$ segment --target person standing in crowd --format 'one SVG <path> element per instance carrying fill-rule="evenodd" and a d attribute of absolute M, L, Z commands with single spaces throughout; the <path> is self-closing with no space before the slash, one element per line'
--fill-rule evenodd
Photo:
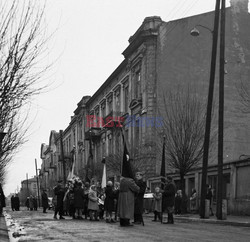
<path fill-rule="evenodd" d="M 128 177 L 122 177 L 120 181 L 120 187 L 118 203 L 118 215 L 120 219 L 120 226 L 132 226 L 132 224 L 130 224 L 130 220 L 135 217 L 134 216 L 135 198 L 135 194 L 139 192 L 140 188 L 141 187 L 137 186 L 134 180 L 131 175 L 133 174 L 128 174 Z"/>
<path fill-rule="evenodd" d="M 48 196 L 45 189 L 44 188 L 41 195 L 42 201 L 43 213 L 47 213 L 46 210 L 49 206 L 48 201 Z"/>
<path fill-rule="evenodd" d="M 54 187 L 54 193 L 56 196 L 56 206 L 54 215 L 54 219 L 57 219 L 57 213 L 59 213 L 59 219 L 66 219 L 63 216 L 63 201 L 65 193 L 65 191 L 62 184 L 62 180 L 59 180 L 57 185 L 58 186 Z"/>
<path fill-rule="evenodd" d="M 68 210 L 69 216 L 70 216 L 74 219 L 76 219 L 75 214 L 75 198 L 74 191 L 76 183 L 75 184 L 69 183 L 68 189 L 65 196 L 66 196 L 66 200 L 68 205 Z"/>
<path fill-rule="evenodd" d="M 14 195 L 12 195 L 11 198 L 11 208 L 13 212 L 15 210 L 14 205 Z"/>
<path fill-rule="evenodd" d="M 85 219 L 87 219 L 89 214 L 88 207 L 88 203 L 89 197 L 88 199 L 89 189 L 90 185 L 89 182 L 87 182 L 85 183 L 84 194 L 84 208 L 83 213 L 85 217 Z"/>
<path fill-rule="evenodd" d="M 168 176 L 167 179 L 162 196 L 163 198 L 163 204 L 162 206 L 163 212 L 167 212 L 168 214 L 168 220 L 167 222 L 163 222 L 163 224 L 174 224 L 174 216 L 173 218 L 174 208 L 175 196 L 176 190 L 175 185 L 173 181 L 172 177 Z"/>
<path fill-rule="evenodd" d="M 97 212 L 99 207 L 98 206 L 98 199 L 96 189 L 96 185 L 91 185 L 88 196 L 89 199 L 88 204 L 88 208 L 90 217 L 90 221 L 99 221 L 97 216 Z"/>
<path fill-rule="evenodd" d="M 18 194 L 16 194 L 13 201 L 14 209 L 17 211 L 21 210 L 20 209 L 20 200 Z"/>
<path fill-rule="evenodd" d="M 1 182 L 0 185 L 0 215 L 2 215 L 3 209 L 6 205 L 5 201 L 5 197 L 2 187 Z"/>
<path fill-rule="evenodd" d="M 176 215 L 180 215 L 181 214 L 182 200 L 182 190 L 177 190 L 175 198 L 175 213 Z"/>
<path fill-rule="evenodd" d="M 114 201 L 115 193 L 114 195 L 113 185 L 112 181 L 108 181 L 107 184 L 105 192 L 105 196 L 104 209 L 106 212 L 106 223 L 113 223 L 115 222 L 112 216 L 112 214 L 114 210 Z"/>
<path fill-rule="evenodd" d="M 197 193 L 195 188 L 192 188 L 192 190 L 190 198 L 190 211 L 191 213 L 195 213 L 196 212 L 197 204 Z"/>
<path fill-rule="evenodd" d="M 82 187 L 82 183 L 77 181 L 76 186 L 74 189 L 74 204 L 75 210 L 77 213 L 77 217 L 75 218 L 79 219 L 83 219 L 82 214 L 82 213 L 84 206 L 84 189 Z"/>
<path fill-rule="evenodd" d="M 105 188 L 103 188 L 101 193 L 100 193 L 98 197 L 98 201 L 99 213 L 98 211 L 99 215 L 99 219 L 103 219 L 104 217 L 104 210 L 105 194 Z"/>
<path fill-rule="evenodd" d="M 144 199 L 144 204 L 145 214 L 149 214 L 152 210 L 152 204 L 153 200 L 148 198 L 146 199 Z M 146 194 L 150 194 L 151 192 L 150 188 L 148 187 L 147 186 L 145 193 Z"/>
<path fill-rule="evenodd" d="M 37 197 L 35 195 L 33 198 L 34 206 L 34 210 L 37 211 L 38 205 Z"/>
<path fill-rule="evenodd" d="M 146 182 L 143 181 L 143 177 L 141 172 L 137 172 L 136 175 L 136 184 L 140 189 L 138 193 L 136 194 L 135 199 L 134 217 L 134 224 L 141 224 L 143 221 L 142 215 L 143 213 L 144 205 L 143 207 L 144 197 L 145 192 L 147 185 L 146 187 Z"/>
<path fill-rule="evenodd" d="M 25 205 L 27 208 L 28 211 L 30 207 L 29 206 L 29 197 L 27 197 L 25 204 Z"/>
<path fill-rule="evenodd" d="M 119 196 L 120 184 L 119 182 L 115 182 L 114 191 L 114 204 L 115 218 L 114 217 L 115 221 L 117 221 L 117 216 L 118 200 Z"/>
<path fill-rule="evenodd" d="M 30 211 L 33 211 L 34 207 L 34 202 L 33 197 L 34 196 L 30 195 L 29 200 L 29 207 Z"/>
<path fill-rule="evenodd" d="M 209 206 L 210 216 L 214 216 L 213 210 L 212 207 L 212 197 L 213 199 L 212 187 L 211 186 L 207 184 L 207 188 L 206 199 L 209 200 Z"/>
<path fill-rule="evenodd" d="M 156 222 L 158 217 L 160 222 L 161 221 L 162 205 L 162 193 L 160 192 L 160 188 L 158 187 L 155 188 L 155 193 L 153 195 L 154 200 L 153 205 L 154 215 L 154 219 L 152 221 Z"/>

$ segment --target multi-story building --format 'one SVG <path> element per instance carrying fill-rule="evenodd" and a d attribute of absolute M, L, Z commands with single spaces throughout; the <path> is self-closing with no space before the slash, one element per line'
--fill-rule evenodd
<path fill-rule="evenodd" d="M 159 177 L 162 155 L 161 149 L 164 131 L 164 120 L 168 119 L 165 111 L 169 104 L 165 101 L 170 97 L 189 92 L 191 96 L 196 97 L 206 105 L 207 99 L 211 54 L 214 12 L 211 12 L 167 22 L 162 21 L 160 17 L 147 17 L 134 35 L 129 38 L 129 45 L 123 52 L 124 59 L 93 96 L 85 99 L 82 106 L 78 104 L 70 123 L 63 133 L 63 147 L 66 159 L 71 153 L 75 162 L 75 168 L 74 173 L 82 178 L 95 176 L 97 180 L 101 178 L 102 166 L 101 160 L 105 157 L 109 179 L 115 179 L 120 176 L 120 170 L 123 148 L 123 137 L 127 144 L 134 168 L 143 171 L 148 184 L 152 189 L 160 183 Z M 242 112 L 239 91 L 239 84 L 246 83 L 250 75 L 250 33 L 248 25 L 249 17 L 247 0 L 231 0 L 232 6 L 226 9 L 226 60 L 225 68 L 227 73 L 225 79 L 224 146 L 224 153 L 223 196 L 229 200 L 229 212 L 250 214 L 250 205 L 248 199 L 250 195 L 247 185 L 250 181 L 247 175 L 250 169 L 249 160 L 244 154 L 249 154 L 250 136 L 250 129 L 248 119 L 248 114 Z M 201 161 L 184 176 L 186 193 L 190 196 L 191 188 L 195 187 L 200 195 L 201 183 Z M 209 156 L 208 181 L 216 191 L 217 181 L 217 145 L 216 139 Z M 215 78 L 214 105 L 214 122 L 216 127 L 218 116 L 218 73 Z M 166 159 L 166 173 L 172 175 L 179 187 L 180 169 L 171 167 Z M 199 28 L 200 34 L 196 39 L 190 35 L 190 29 Z M 61 153 L 59 144 L 57 143 L 57 152 Z"/>
<path fill-rule="evenodd" d="M 26 199 L 31 195 L 35 197 L 38 197 L 38 184 L 37 182 L 38 180 L 36 176 L 32 178 L 29 178 L 31 179 L 21 181 L 21 186 L 19 194 L 20 203 L 24 206 L 25 204 Z"/>

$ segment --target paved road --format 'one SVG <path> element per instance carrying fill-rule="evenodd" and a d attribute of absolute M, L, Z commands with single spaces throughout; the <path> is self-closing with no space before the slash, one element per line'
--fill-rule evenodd
<path fill-rule="evenodd" d="M 238 227 L 212 224 L 196 223 L 191 223 L 177 222 L 173 225 L 169 225 L 153 222 L 148 218 L 145 219 L 145 226 L 137 225 L 130 227 L 120 227 L 118 223 L 114 224 L 108 224 L 102 221 L 100 222 L 92 222 L 84 220 L 72 220 L 68 216 L 66 220 L 54 220 L 52 211 L 44 215 L 40 210 L 36 212 L 23 210 L 13 212 L 7 209 L 7 213 L 18 223 L 26 234 L 26 235 L 19 237 L 19 241 L 72 241 L 90 241 L 94 242 L 103 241 L 150 241 L 213 241 L 249 241 L 250 237 L 250 229 L 246 227 Z"/>

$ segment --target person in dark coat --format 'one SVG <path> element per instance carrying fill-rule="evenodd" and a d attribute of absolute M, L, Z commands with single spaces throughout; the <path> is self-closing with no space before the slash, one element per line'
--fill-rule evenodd
<path fill-rule="evenodd" d="M 115 221 L 117 221 L 117 215 L 118 201 L 119 196 L 120 184 L 119 182 L 115 182 L 114 191 L 114 205 L 115 209 L 114 207 L 115 215 Z"/>
<path fill-rule="evenodd" d="M 18 196 L 18 194 L 16 194 L 13 201 L 14 209 L 17 211 L 21 210 L 20 209 L 20 200 Z"/>
<path fill-rule="evenodd" d="M 42 201 L 43 213 L 47 213 L 46 210 L 49 206 L 48 200 L 48 196 L 45 189 L 44 189 L 41 195 Z"/>
<path fill-rule="evenodd" d="M 114 202 L 115 194 L 113 189 L 113 185 L 112 181 L 108 181 L 107 184 L 107 186 L 105 192 L 104 211 L 105 209 L 106 213 L 106 222 L 109 223 L 113 223 L 115 222 L 112 216 L 112 214 L 114 210 Z"/>
<path fill-rule="evenodd" d="M 11 208 L 13 212 L 15 210 L 14 205 L 14 195 L 12 195 L 11 198 Z"/>
<path fill-rule="evenodd" d="M 144 203 L 143 205 L 144 200 L 144 196 L 146 189 L 146 182 L 143 181 L 142 173 L 141 172 L 137 172 L 136 175 L 136 184 L 140 189 L 138 193 L 136 194 L 135 199 L 134 217 L 134 224 L 140 224 L 143 222 L 142 213 L 143 215 Z"/>
<path fill-rule="evenodd" d="M 88 199 L 89 201 L 88 197 L 90 185 L 89 182 L 87 182 L 85 183 L 84 192 L 84 208 L 83 213 L 85 217 L 85 219 L 87 219 L 89 214 L 88 207 Z"/>
<path fill-rule="evenodd" d="M 37 197 L 35 197 L 37 196 L 33 197 L 34 209 L 36 211 L 37 211 L 38 205 Z"/>
<path fill-rule="evenodd" d="M 168 220 L 167 222 L 163 222 L 164 224 L 168 223 L 169 224 L 173 224 L 174 222 L 173 214 L 174 212 L 174 206 L 175 198 L 176 188 L 174 183 L 172 177 L 167 177 L 167 179 L 162 196 L 163 200 L 163 205 L 162 207 L 163 211 L 168 213 Z"/>
<path fill-rule="evenodd" d="M 79 182 L 76 185 L 75 189 L 74 187 L 74 204 L 75 210 L 77 213 L 77 217 L 75 218 L 79 219 L 83 219 L 82 215 L 82 211 L 84 207 L 84 189 L 82 188 L 82 184 L 83 183 Z"/>
<path fill-rule="evenodd" d="M 127 177 L 122 177 L 120 181 L 120 187 L 118 203 L 118 215 L 120 218 L 120 226 L 131 226 L 130 221 L 130 219 L 134 218 L 135 196 L 139 191 L 140 190 L 139 186 L 137 186 L 134 180 L 134 179 Z"/>
<path fill-rule="evenodd" d="M 25 205 L 27 208 L 28 211 L 29 209 L 29 197 L 27 197 L 25 204 Z"/>
<path fill-rule="evenodd" d="M 55 194 L 57 198 L 56 200 L 56 204 L 54 216 L 54 219 L 57 219 L 57 213 L 59 213 L 59 219 L 66 219 L 63 216 L 63 201 L 65 193 L 65 189 L 64 189 L 62 184 L 62 180 L 60 180 L 59 179 L 58 184 L 55 188 L 54 186 L 54 194 Z"/>
<path fill-rule="evenodd" d="M 0 182 L 0 215 L 2 215 L 3 210 L 4 209 L 2 208 L 6 206 L 5 201 L 5 197 L 2 187 L 2 186 Z"/>
<path fill-rule="evenodd" d="M 209 204 L 210 216 L 214 216 L 213 210 L 212 207 L 212 201 L 213 195 L 211 186 L 208 184 L 207 185 L 206 199 L 209 200 Z"/>

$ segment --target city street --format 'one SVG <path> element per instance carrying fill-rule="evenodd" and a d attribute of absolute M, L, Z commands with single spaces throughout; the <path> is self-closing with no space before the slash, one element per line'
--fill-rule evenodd
<path fill-rule="evenodd" d="M 200 223 L 188 223 L 175 221 L 177 222 L 173 225 L 161 224 L 157 222 L 151 222 L 152 218 L 147 216 L 145 219 L 145 226 L 137 225 L 130 227 L 120 227 L 118 223 L 112 224 L 108 224 L 103 221 L 97 222 L 92 222 L 84 220 L 73 220 L 66 216 L 66 220 L 53 220 L 53 211 L 49 211 L 44 215 L 41 210 L 37 211 L 28 211 L 24 208 L 21 208 L 21 211 L 12 211 L 8 208 L 6 208 L 6 218 L 8 227 L 10 230 L 9 234 L 13 234 L 14 230 L 19 232 L 23 235 L 14 239 L 13 238 L 9 241 L 93 241 L 97 242 L 98 241 L 249 241 L 250 235 L 250 231 L 249 227 L 239 227 L 224 225 Z"/>

